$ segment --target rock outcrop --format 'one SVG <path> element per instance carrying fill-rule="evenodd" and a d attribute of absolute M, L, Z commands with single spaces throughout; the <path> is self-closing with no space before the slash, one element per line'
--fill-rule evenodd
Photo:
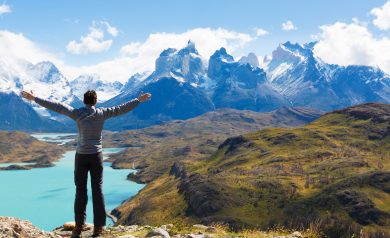
<path fill-rule="evenodd" d="M 17 219 L 19 218 L 7 217 L 0 217 L 0 238 L 26 238 L 31 237 L 38 238 L 61 238 L 61 236 L 57 235 L 52 232 L 46 232 L 32 225 L 32 223 L 28 221 Z"/>
<path fill-rule="evenodd" d="M 188 204 L 187 213 L 192 214 L 199 217 L 204 217 L 209 215 L 220 210 L 222 205 L 217 198 L 219 193 L 213 186 L 210 182 L 199 174 L 192 174 L 186 178 L 181 180 L 178 188 L 180 193 L 183 194 Z"/>
<path fill-rule="evenodd" d="M 175 162 L 172 166 L 169 172 L 169 175 L 172 175 L 176 177 L 176 178 L 180 178 L 183 179 L 187 177 L 186 168 L 185 170 L 185 165 L 178 162 Z"/>
<path fill-rule="evenodd" d="M 223 237 L 247 237 L 240 234 L 234 234 L 226 231 L 220 228 L 198 224 L 188 227 L 182 232 L 179 231 L 184 227 L 176 227 L 172 224 L 167 224 L 159 227 L 132 225 L 127 226 L 119 225 L 106 228 L 103 233 L 102 238 L 134 238 L 143 237 L 166 238 L 200 238 Z M 67 222 L 56 228 L 51 232 L 47 232 L 33 226 L 31 222 L 10 217 L 0 217 L 0 238 L 59 238 L 70 237 L 75 224 L 74 222 Z M 301 238 L 304 236 L 298 231 L 286 236 L 267 235 L 267 233 L 262 233 L 261 237 L 278 238 Z M 83 237 L 91 237 L 93 229 L 93 224 L 87 224 L 82 233 Z M 254 238 L 258 236 L 250 236 Z"/>

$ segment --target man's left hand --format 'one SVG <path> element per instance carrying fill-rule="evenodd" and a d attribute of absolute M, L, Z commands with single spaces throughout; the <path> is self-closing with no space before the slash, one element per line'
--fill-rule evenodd
<path fill-rule="evenodd" d="M 32 91 L 28 92 L 29 91 L 23 91 L 25 90 L 21 91 L 20 95 L 24 98 L 31 101 L 35 100 L 35 96 Z"/>

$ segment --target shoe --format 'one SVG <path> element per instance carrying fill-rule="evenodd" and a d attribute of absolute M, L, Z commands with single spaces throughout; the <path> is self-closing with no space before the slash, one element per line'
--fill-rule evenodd
<path fill-rule="evenodd" d="M 82 236 L 82 234 L 83 226 L 75 226 L 73 230 L 72 229 L 72 233 L 71 238 L 81 238 Z"/>
<path fill-rule="evenodd" d="M 104 229 L 103 230 L 103 226 L 94 226 L 94 228 L 93 233 L 91 237 L 96 237 L 94 238 L 101 237 L 102 234 Z"/>

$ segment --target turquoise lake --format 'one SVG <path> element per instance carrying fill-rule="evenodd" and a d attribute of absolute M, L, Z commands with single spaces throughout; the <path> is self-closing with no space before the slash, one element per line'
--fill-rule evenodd
<path fill-rule="evenodd" d="M 74 161 L 75 151 L 67 151 L 59 161 L 55 162 L 55 167 L 45 168 L 39 168 L 27 170 L 0 171 L 0 191 L 2 191 L 0 197 L 0 216 L 10 216 L 31 221 L 36 226 L 44 230 L 50 231 L 68 221 L 74 221 L 74 216 L 73 209 L 75 192 L 74 177 Z M 129 169 L 112 169 L 109 162 L 104 162 L 103 186 L 103 190 L 105 198 L 106 210 L 109 211 L 120 205 L 124 201 L 137 193 L 144 185 L 135 183 L 126 179 L 128 174 L 136 171 Z M 92 197 L 89 177 L 88 180 L 88 190 L 87 223 L 93 223 Z M 57 137 L 65 134 L 41 134 L 32 136 L 42 140 L 55 141 L 59 144 L 64 142 Z M 107 148 L 103 150 L 104 159 L 108 158 L 109 154 L 121 151 L 124 148 Z M 107 216 L 107 226 L 113 225 L 112 221 Z"/>

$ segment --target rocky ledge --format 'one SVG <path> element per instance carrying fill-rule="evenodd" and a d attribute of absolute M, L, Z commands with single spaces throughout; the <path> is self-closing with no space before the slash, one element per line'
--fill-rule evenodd
<path fill-rule="evenodd" d="M 19 218 L 8 217 L 4 217 L 0 216 L 0 238 L 9 238 L 13 237 L 16 238 L 27 238 L 31 237 L 42 238 L 60 238 L 61 236 L 56 235 L 52 232 L 46 232 L 32 225 L 32 223 L 28 221 L 17 219 Z"/>
<path fill-rule="evenodd" d="M 226 237 L 248 237 L 271 238 L 303 238 L 304 236 L 299 232 L 295 232 L 285 235 L 255 231 L 248 232 L 241 234 L 228 232 L 221 228 L 210 226 L 206 226 L 199 224 L 186 228 L 180 227 L 176 227 L 172 224 L 168 224 L 157 227 L 133 225 L 127 226 L 120 225 L 106 228 L 101 238 L 111 238 L 115 237 L 120 238 L 136 238 L 141 237 L 164 238 L 209 238 L 213 237 L 217 238 Z M 11 217 L 0 217 L 0 238 L 62 238 L 71 236 L 71 232 L 74 227 L 74 222 L 68 222 L 61 226 L 56 228 L 52 232 L 47 232 L 33 226 L 31 222 Z M 83 237 L 91 237 L 93 229 L 93 224 L 87 224 L 82 233 Z"/>

